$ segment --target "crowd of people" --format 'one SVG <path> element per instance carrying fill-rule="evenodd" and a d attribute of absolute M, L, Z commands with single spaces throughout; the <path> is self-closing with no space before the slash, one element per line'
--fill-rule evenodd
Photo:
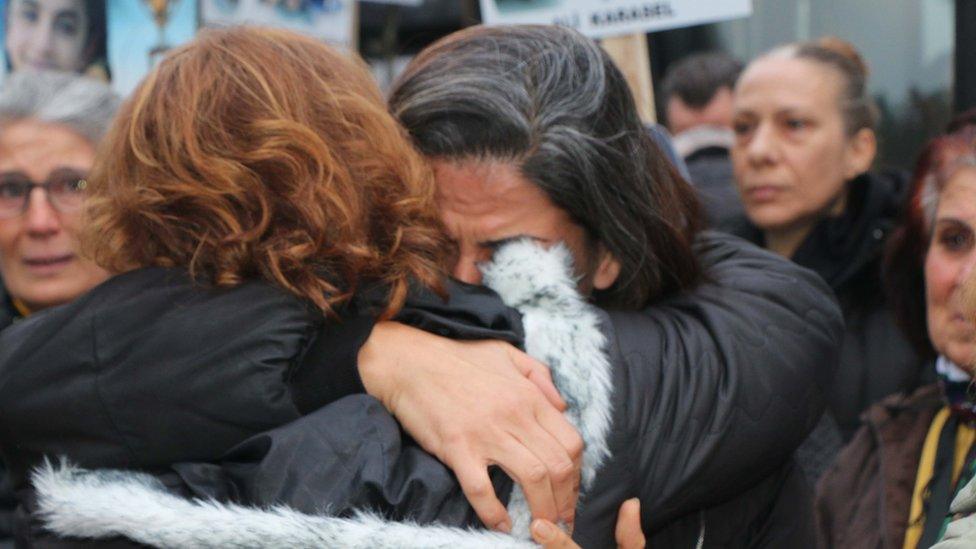
<path fill-rule="evenodd" d="M 415 56 L 384 98 L 361 59 L 285 30 L 241 27 L 206 31 L 165 58 L 124 102 L 102 82 L 55 70 L 17 70 L 0 90 L 0 539 L 21 547 L 627 547 L 965 547 L 975 542 L 976 400 L 971 389 L 976 334 L 976 115 L 962 115 L 922 152 L 913 176 L 875 168 L 878 113 L 868 92 L 868 66 L 851 44 L 832 38 L 780 46 L 744 65 L 722 54 L 699 54 L 673 66 L 663 83 L 669 133 L 642 123 L 623 75 L 595 42 L 566 27 L 475 27 L 446 36 Z"/>

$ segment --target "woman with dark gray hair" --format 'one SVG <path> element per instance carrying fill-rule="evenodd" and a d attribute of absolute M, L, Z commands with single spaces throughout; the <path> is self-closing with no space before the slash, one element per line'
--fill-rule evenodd
<path fill-rule="evenodd" d="M 120 100 L 106 84 L 66 73 L 24 71 L 11 75 L 0 91 L 0 283 L 0 330 L 36 311 L 71 301 L 106 278 L 106 272 L 79 254 L 78 232 L 81 220 L 80 209 L 85 195 L 86 177 L 93 164 L 96 149 L 116 111 Z M 0 463 L 0 542 L 11 535 L 11 516 L 15 501 Z"/>
<path fill-rule="evenodd" d="M 834 323 L 820 335 L 804 330 L 801 338 L 755 327 L 786 326 L 773 318 L 817 294 L 829 295 L 821 282 L 806 271 L 797 276 L 809 282 L 784 293 L 768 276 L 787 267 L 769 256 L 726 237 L 699 232 L 699 208 L 692 189 L 675 171 L 645 132 L 622 74 L 594 42 L 565 27 L 470 28 L 445 38 L 420 54 L 407 68 L 391 92 L 390 107 L 434 167 L 442 219 L 459 248 L 453 275 L 471 284 L 482 281 L 478 265 L 491 259 L 501 243 L 527 237 L 548 246 L 563 241 L 572 252 L 580 290 L 608 314 L 623 361 L 615 364 L 612 439 L 621 441 L 584 495 L 574 535 L 585 546 L 605 544 L 609 503 L 633 494 L 641 497 L 642 524 L 653 546 L 679 547 L 707 530 L 709 543 L 763 546 L 809 545 L 813 539 L 808 488 L 788 457 L 820 416 L 826 372 L 805 369 L 831 354 L 830 349 L 806 347 L 818 338 L 836 342 L 839 325 L 833 303 L 826 296 L 818 306 Z M 814 387 L 816 405 L 743 415 L 773 399 L 791 400 Z M 809 378 L 804 388 L 790 386 L 781 376 L 789 371 Z M 754 338 L 768 342 L 761 350 L 745 343 Z M 658 439 L 663 432 L 680 425 L 680 432 Z M 722 387 L 727 379 L 738 379 L 738 387 Z M 730 315 L 715 325 L 717 310 Z M 659 341 L 649 339 L 667 325 Z M 708 401 L 708 412 L 696 409 Z"/>
<path fill-rule="evenodd" d="M 419 148 L 433 163 L 443 199 L 454 196 L 445 182 L 491 168 L 495 177 L 522 176 L 565 214 L 566 220 L 577 226 L 577 237 L 567 241 L 582 271 L 584 289 L 595 289 L 600 304 L 626 308 L 639 308 L 652 300 L 694 287 L 700 279 L 700 265 L 690 248 L 699 225 L 699 209 L 693 190 L 676 173 L 644 129 L 622 75 L 596 44 L 578 34 L 555 27 L 480 28 L 457 33 L 422 52 L 408 67 L 392 90 L 390 105 Z M 479 246 L 455 234 L 462 248 L 454 273 L 457 278 L 476 283 L 480 276 L 474 263 L 490 256 L 495 246 Z M 502 165 L 512 167 L 512 174 L 503 173 Z M 612 273 L 623 274 L 607 284 Z M 544 241 L 555 235 L 539 234 Z"/>

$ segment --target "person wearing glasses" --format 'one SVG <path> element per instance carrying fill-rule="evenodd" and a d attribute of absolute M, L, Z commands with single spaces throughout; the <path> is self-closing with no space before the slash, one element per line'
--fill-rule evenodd
<path fill-rule="evenodd" d="M 96 149 L 117 109 L 119 99 L 106 84 L 66 73 L 40 72 L 22 72 L 11 75 L 0 92 L 0 280 L 0 329 L 5 329 L 19 319 L 39 310 L 69 302 L 105 279 L 106 271 L 80 255 L 77 235 L 88 170 L 92 167 Z M 0 462 L 0 547 L 10 536 L 14 502 L 4 467 Z"/>
<path fill-rule="evenodd" d="M 62 73 L 40 73 L 18 73 L 8 80 L 0 96 L 0 273 L 4 288 L 0 327 L 5 327 L 16 319 L 38 310 L 68 302 L 105 279 L 105 271 L 79 254 L 77 235 L 87 173 L 95 159 L 95 150 L 118 106 L 119 100 L 106 84 Z"/>

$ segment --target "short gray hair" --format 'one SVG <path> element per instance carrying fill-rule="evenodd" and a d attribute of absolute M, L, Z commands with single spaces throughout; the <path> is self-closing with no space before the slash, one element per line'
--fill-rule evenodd
<path fill-rule="evenodd" d="M 0 89 L 0 125 L 31 119 L 53 124 L 63 125 L 97 145 L 105 135 L 122 100 L 106 83 L 69 73 L 46 71 L 18 71 L 8 76 Z"/>

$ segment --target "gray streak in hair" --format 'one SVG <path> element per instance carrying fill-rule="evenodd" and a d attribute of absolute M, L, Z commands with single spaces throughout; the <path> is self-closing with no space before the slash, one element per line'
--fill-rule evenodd
<path fill-rule="evenodd" d="M 393 87 L 389 105 L 423 154 L 430 158 L 460 161 L 472 160 L 512 162 L 524 176 L 544 191 L 548 197 L 621 263 L 621 277 L 602 297 L 603 303 L 635 307 L 696 282 L 700 271 L 690 251 L 690 238 L 697 224 L 697 203 L 690 187 L 677 175 L 643 126 L 623 76 L 599 45 L 573 30 L 554 26 L 471 27 L 439 41 L 416 57 Z"/>
<path fill-rule="evenodd" d="M 968 153 L 955 159 L 937 171 L 934 170 L 926 175 L 923 181 L 919 200 L 919 204 L 924 214 L 925 229 L 930 237 L 934 225 L 939 202 L 942 193 L 945 189 L 946 183 L 961 169 L 965 167 L 976 167 L 976 154 Z"/>
<path fill-rule="evenodd" d="M 7 77 L 0 92 L 0 125 L 31 119 L 52 124 L 63 125 L 97 145 L 104 136 L 122 100 L 107 84 L 70 73 L 42 71 L 18 71 Z"/>

